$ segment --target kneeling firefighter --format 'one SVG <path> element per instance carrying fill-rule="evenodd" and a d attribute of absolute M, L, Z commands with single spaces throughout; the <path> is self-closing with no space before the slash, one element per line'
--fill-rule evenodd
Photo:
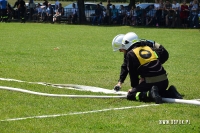
<path fill-rule="evenodd" d="M 162 97 L 169 98 L 173 98 L 182 99 L 182 96 L 177 92 L 176 87 L 172 85 L 168 88 L 169 81 L 168 80 L 166 72 L 162 64 L 164 64 L 168 59 L 169 55 L 167 50 L 161 45 L 153 41 L 143 39 L 139 39 L 137 35 L 133 32 L 130 32 L 126 34 L 120 34 L 115 37 L 114 38 L 112 42 L 113 51 L 119 51 L 124 53 L 124 61 L 121 67 L 120 77 L 117 84 L 114 88 L 114 90 L 119 91 L 121 88 L 122 84 L 126 78 L 129 73 L 132 88 L 128 91 L 127 99 L 130 100 L 136 100 L 146 102 L 150 101 L 154 101 L 157 104 L 162 103 Z"/>

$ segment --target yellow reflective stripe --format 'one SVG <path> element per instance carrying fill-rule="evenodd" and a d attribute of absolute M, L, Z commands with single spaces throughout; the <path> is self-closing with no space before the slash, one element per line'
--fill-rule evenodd
<path fill-rule="evenodd" d="M 156 52 L 154 50 L 154 53 L 156 57 L 157 59 L 158 57 L 158 56 Z"/>
<path fill-rule="evenodd" d="M 135 40 L 134 41 L 133 39 L 132 44 L 134 44 L 141 41 L 137 39 Z"/>
<path fill-rule="evenodd" d="M 138 102 L 139 100 L 139 94 L 142 92 L 137 92 L 135 98 Z"/>

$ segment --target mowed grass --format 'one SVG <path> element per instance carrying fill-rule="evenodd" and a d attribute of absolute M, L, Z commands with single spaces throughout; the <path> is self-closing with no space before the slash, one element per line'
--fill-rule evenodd
<path fill-rule="evenodd" d="M 123 57 L 122 53 L 112 51 L 111 43 L 114 36 L 132 31 L 136 32 L 140 38 L 151 39 L 163 44 L 170 53 L 170 59 L 163 65 L 168 73 L 170 84 L 174 84 L 184 96 L 184 99 L 200 99 L 200 76 L 199 72 L 200 68 L 200 57 L 199 53 L 200 45 L 199 30 L 195 29 L 173 29 L 149 28 L 122 26 L 98 26 L 82 25 L 48 24 L 28 23 L 24 24 L 18 23 L 0 23 L 0 78 L 9 78 L 32 82 L 44 82 L 58 84 L 75 84 L 93 86 L 111 89 L 117 82 Z M 10 121 L 0 121 L 0 133 L 17 133 L 26 132 L 42 133 L 46 132 L 51 133 L 142 133 L 156 132 L 163 133 L 189 133 L 200 133 L 200 119 L 199 106 L 185 104 L 165 103 L 161 105 L 127 109 L 88 113 L 70 115 L 70 113 L 83 112 L 113 108 L 129 107 L 154 104 L 130 101 L 124 99 L 67 98 L 53 97 L 46 97 L 4 90 L 0 90 L 0 120 L 38 116 L 49 115 L 65 114 L 65 116 L 42 118 L 34 118 L 22 120 Z M 99 95 L 103 94 L 55 88 L 41 85 L 10 81 L 0 81 L 0 86 L 5 86 L 25 89 L 40 92 L 56 94 Z M 159 120 L 189 120 L 191 124 L 166 124 L 168 125 L 159 124 Z M 121 90 L 126 91 L 131 87 L 128 76 Z"/>

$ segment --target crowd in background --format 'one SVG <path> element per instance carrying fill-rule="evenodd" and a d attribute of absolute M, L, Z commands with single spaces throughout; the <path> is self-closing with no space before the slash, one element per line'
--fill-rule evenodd
<path fill-rule="evenodd" d="M 177 1 L 173 0 L 171 4 L 169 0 L 164 1 L 162 0 L 155 0 L 155 3 L 151 5 L 151 3 L 149 9 L 149 10 L 142 9 L 142 10 L 136 6 L 132 6 L 131 8 L 127 10 L 122 4 L 119 9 L 115 9 L 115 5 L 110 6 L 110 3 L 108 4 L 106 10 L 102 11 L 103 16 L 98 18 L 101 19 L 103 23 L 108 24 L 133 25 L 132 26 L 138 25 L 153 26 L 160 27 L 158 26 L 173 27 L 179 27 L 181 26 L 185 28 L 189 27 L 194 28 L 198 28 L 199 26 L 200 19 L 199 4 L 197 0 L 192 0 L 189 4 L 186 4 L 186 0 L 183 0 L 181 4 L 177 3 Z"/>
<path fill-rule="evenodd" d="M 64 15 L 64 9 L 62 5 L 62 3 L 57 0 L 52 4 L 46 0 L 42 3 L 34 3 L 33 0 L 29 0 L 28 6 L 24 0 L 17 0 L 14 5 L 15 6 L 11 6 L 7 1 L 8 0 L 0 0 L 0 21 L 2 22 L 6 22 L 10 20 L 19 20 L 23 23 L 25 23 L 26 20 L 32 21 L 43 22 L 49 22 L 53 23 L 57 21 L 60 17 Z M 69 19 L 73 17 L 71 16 L 74 14 L 70 14 Z"/>
<path fill-rule="evenodd" d="M 139 25 L 148 26 L 154 26 L 158 27 L 162 26 L 169 27 L 179 27 L 181 26 L 185 28 L 189 27 L 194 28 L 198 28 L 200 20 L 199 4 L 198 0 L 192 0 L 188 5 L 185 0 L 183 0 L 180 4 L 175 0 L 171 2 L 168 0 L 165 1 L 161 0 L 157 0 L 150 6 L 148 10 L 138 8 L 137 5 L 131 7 L 125 8 L 123 3 L 118 10 L 112 2 L 108 0 L 106 4 L 105 8 L 101 8 L 102 3 L 97 4 L 97 9 L 96 7 L 95 12 L 91 17 L 89 22 L 93 25 L 106 25 L 104 24 L 113 25 L 111 24 L 120 25 L 128 25 L 135 26 Z M 42 3 L 37 3 L 37 5 L 32 1 L 30 0 L 29 5 L 26 5 L 24 0 L 17 0 L 13 7 L 5 0 L 0 0 L 0 20 L 5 21 L 13 18 L 25 23 L 26 20 L 30 20 L 40 22 L 38 21 L 54 23 L 60 20 L 62 16 L 64 16 L 65 9 L 62 7 L 62 3 L 57 0 L 52 4 L 46 0 Z M 77 8 L 74 3 L 71 8 L 72 8 L 72 12 L 67 18 L 68 23 L 76 23 L 78 18 Z M 27 15 L 27 6 L 29 11 Z"/>

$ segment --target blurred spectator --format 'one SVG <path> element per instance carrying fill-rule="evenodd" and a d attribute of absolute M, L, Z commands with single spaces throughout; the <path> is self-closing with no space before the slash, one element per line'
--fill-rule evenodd
<path fill-rule="evenodd" d="M 77 20 L 77 12 L 78 8 L 77 10 L 75 3 L 72 4 L 72 10 L 71 8 L 72 13 L 73 14 L 69 15 L 68 22 L 71 23 L 75 23 Z"/>
<path fill-rule="evenodd" d="M 20 19 L 20 13 L 18 9 L 18 5 L 20 4 L 20 0 L 18 0 L 15 3 L 13 7 L 15 9 L 15 12 L 16 14 L 14 14 L 14 16 L 17 16 L 17 19 Z M 16 9 L 15 9 L 16 8 Z"/>
<path fill-rule="evenodd" d="M 140 9 L 139 5 L 137 8 L 136 6 L 136 12 L 137 16 L 136 19 L 137 25 L 139 25 L 143 24 L 144 20 L 143 19 L 144 15 L 143 17 L 143 11 L 144 10 Z"/>
<path fill-rule="evenodd" d="M 130 13 L 131 9 L 130 11 L 126 11 L 126 14 L 124 18 L 123 19 L 123 24 L 126 25 L 131 24 L 129 23 L 131 19 L 131 14 Z"/>
<path fill-rule="evenodd" d="M 160 5 L 161 15 L 160 24 L 163 25 L 164 25 L 164 19 L 165 21 L 164 16 L 164 8 L 165 4 L 164 4 L 163 0 L 159 0 Z"/>
<path fill-rule="evenodd" d="M 55 10 L 57 10 L 59 6 L 60 2 L 57 0 L 55 2 Z"/>
<path fill-rule="evenodd" d="M 102 20 L 103 18 L 103 23 L 106 24 L 110 24 L 110 19 L 111 15 L 110 6 L 107 5 L 107 7 L 103 12 L 103 16 Z"/>
<path fill-rule="evenodd" d="M 187 4 L 186 5 L 186 0 L 183 0 L 180 11 L 180 17 L 181 23 L 183 28 L 187 28 L 188 22 L 187 22 L 189 14 L 189 8 Z"/>
<path fill-rule="evenodd" d="M 34 14 L 32 16 L 33 20 L 39 21 L 42 15 L 42 9 L 40 3 L 38 3 L 36 8 L 34 10 Z"/>
<path fill-rule="evenodd" d="M 189 6 L 189 10 L 191 10 L 193 6 L 193 1 L 194 0 L 190 1 Z"/>
<path fill-rule="evenodd" d="M 169 22 L 169 17 L 173 16 L 172 14 L 171 16 L 172 4 L 168 1 L 170 0 L 166 0 L 164 7 L 164 11 L 165 21 L 166 26 L 168 26 Z"/>
<path fill-rule="evenodd" d="M 47 9 L 46 10 L 46 19 L 47 21 L 52 23 L 54 13 L 54 9 L 49 2 Z"/>
<path fill-rule="evenodd" d="M 156 10 L 155 19 L 157 28 L 160 24 L 160 23 L 162 16 L 162 6 L 158 0 L 155 0 L 154 6 L 154 10 Z"/>
<path fill-rule="evenodd" d="M 14 13 L 13 15 L 14 11 L 11 5 L 8 3 L 7 6 L 7 21 L 9 21 L 14 17 Z"/>
<path fill-rule="evenodd" d="M 63 8 L 61 3 L 59 3 L 59 6 L 54 16 L 53 17 L 53 23 L 60 20 L 61 16 L 65 15 L 64 14 L 64 8 Z"/>
<path fill-rule="evenodd" d="M 137 21 L 137 17 L 136 19 L 137 16 L 136 7 L 134 6 L 133 5 L 130 11 L 130 19 L 128 19 L 128 20 L 131 26 L 132 24 L 132 26 L 136 25 Z"/>
<path fill-rule="evenodd" d="M 110 0 L 108 0 L 107 3 L 106 8 L 107 6 L 107 13 L 110 15 L 108 16 L 107 17 L 109 25 L 111 22 L 111 7 L 112 5 Z"/>
<path fill-rule="evenodd" d="M 19 9 L 21 19 L 21 23 L 25 23 L 25 18 L 26 8 L 25 1 L 24 0 L 20 0 L 20 2 L 18 6 L 18 11 Z"/>
<path fill-rule="evenodd" d="M 155 24 L 154 20 L 155 21 L 156 10 L 152 7 L 154 6 L 150 6 L 150 10 L 147 12 L 146 17 L 146 24 L 147 26 L 151 24 L 154 25 Z"/>
<path fill-rule="evenodd" d="M 192 6 L 191 10 L 190 11 L 189 22 L 190 20 L 190 26 L 192 29 L 192 27 L 196 28 L 199 27 L 199 23 L 198 12 L 198 1 L 196 0 L 194 0 Z"/>
<path fill-rule="evenodd" d="M 104 7 L 103 11 L 102 20 L 103 24 L 106 24 L 107 20 L 106 19 L 106 12 L 107 8 L 105 9 Z"/>
<path fill-rule="evenodd" d="M 16 0 L 15 4 L 14 4 L 13 8 L 17 8 L 20 2 L 20 0 Z"/>
<path fill-rule="evenodd" d="M 46 8 L 46 6 L 43 2 L 43 6 L 41 6 L 42 12 L 41 17 L 41 21 L 45 21 L 46 17 L 46 12 L 47 14 L 46 10 L 48 6 Z"/>
<path fill-rule="evenodd" d="M 29 13 L 29 19 L 32 20 L 32 16 L 34 11 L 35 6 L 36 6 L 33 0 L 29 0 L 29 5 L 28 5 L 30 10 Z"/>
<path fill-rule="evenodd" d="M 46 0 L 44 0 L 43 5 L 47 7 L 48 7 L 48 1 Z"/>
<path fill-rule="evenodd" d="M 180 9 L 180 4 L 176 2 L 178 1 L 174 0 L 173 1 L 172 5 L 172 9 L 173 9 L 178 13 Z"/>
<path fill-rule="evenodd" d="M 111 1 L 109 0 L 107 2 L 107 6 L 110 6 L 108 7 L 112 6 Z"/>
<path fill-rule="evenodd" d="M 97 20 L 98 25 L 100 25 L 102 18 L 103 13 L 102 9 L 101 9 L 99 4 L 97 4 L 97 6 L 95 10 L 95 16 L 94 16 L 92 21 L 92 25 L 94 25 L 96 22 Z"/>
<path fill-rule="evenodd" d="M 8 4 L 7 0 L 0 0 L 0 18 L 2 22 L 6 22 L 8 18 L 7 13 L 7 4 Z"/>
<path fill-rule="evenodd" d="M 127 12 L 124 7 L 123 5 L 120 5 L 119 13 L 118 18 L 118 24 L 123 24 L 124 26 L 124 21 L 126 16 L 126 12 Z"/>
<path fill-rule="evenodd" d="M 116 24 L 118 19 L 117 16 L 118 18 L 118 11 L 115 7 L 115 5 L 112 5 L 111 14 L 111 23 Z"/>
<path fill-rule="evenodd" d="M 175 25 L 177 21 L 179 15 L 177 14 L 181 14 L 179 12 L 180 8 L 180 4 L 176 2 L 178 1 L 174 0 L 173 1 L 172 6 L 172 10 L 174 10 L 173 18 L 172 23 L 172 27 L 175 27 Z"/>

